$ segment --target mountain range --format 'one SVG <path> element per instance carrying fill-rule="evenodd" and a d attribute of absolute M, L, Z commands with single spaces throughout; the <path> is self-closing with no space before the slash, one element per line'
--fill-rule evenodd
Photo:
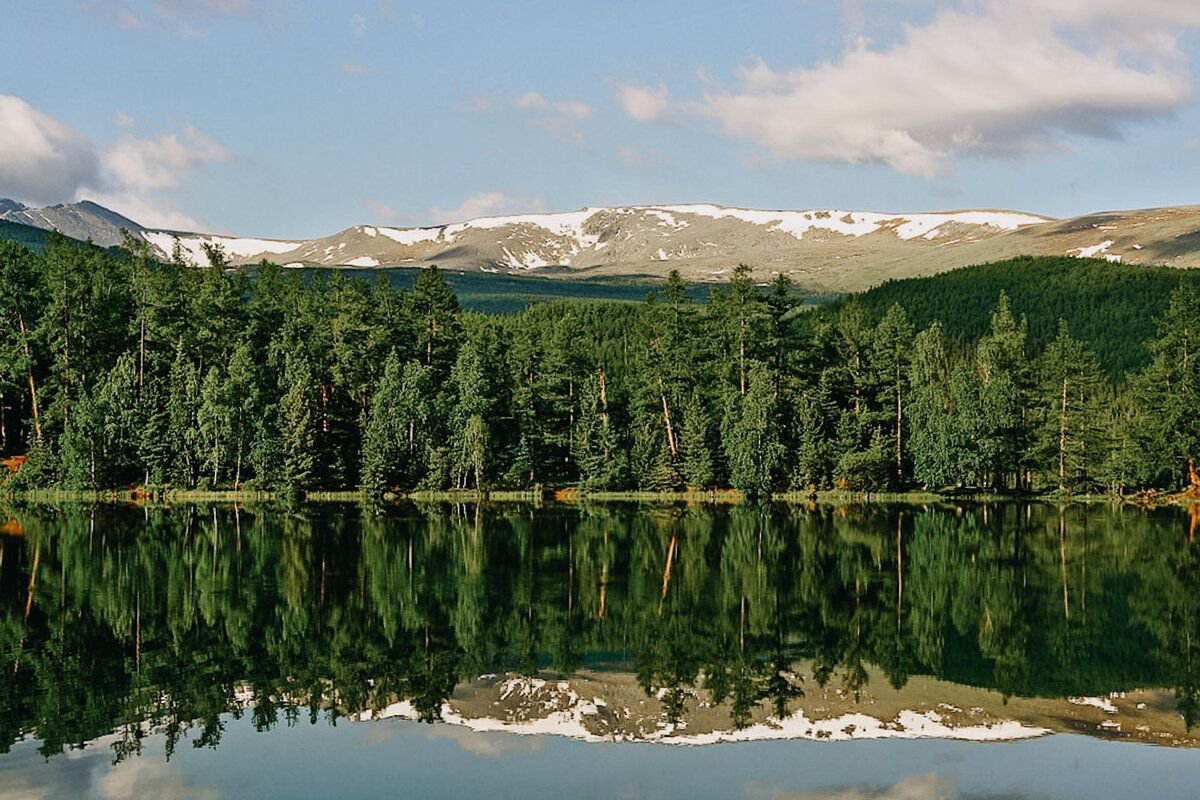
<path fill-rule="evenodd" d="M 48 230 L 104 246 L 121 244 L 123 229 L 147 242 L 156 256 L 170 258 L 177 246 L 185 259 L 201 265 L 209 263 L 202 245 L 220 245 L 232 265 L 251 264 L 265 259 L 287 266 L 361 267 L 437 265 L 453 270 L 584 277 L 660 277 L 675 268 L 691 281 L 725 281 L 733 265 L 748 263 L 761 281 L 783 272 L 807 290 L 853 292 L 895 278 L 930 274 L 1019 255 L 1067 255 L 1101 258 L 1114 262 L 1200 267 L 1200 206 L 1105 212 L 1061 220 L 1030 213 L 995 210 L 965 210 L 930 213 L 889 213 L 837 210 L 754 210 L 703 204 L 587 208 L 572 212 L 488 217 L 439 226 L 408 228 L 361 224 L 328 236 L 305 240 L 282 240 L 151 229 L 91 201 L 37 208 L 0 198 L 0 220 Z"/>

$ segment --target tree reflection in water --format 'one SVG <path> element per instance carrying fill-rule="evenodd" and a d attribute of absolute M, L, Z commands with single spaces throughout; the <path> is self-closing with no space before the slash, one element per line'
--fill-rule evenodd
<path fill-rule="evenodd" d="M 458 683 L 486 673 L 620 668 L 634 671 L 644 692 L 661 700 L 669 721 L 682 720 L 689 699 L 702 689 L 740 727 L 763 702 L 781 719 L 806 688 L 793 664 L 805 659 L 817 686 L 834 685 L 856 697 L 877 666 L 895 688 L 920 674 L 1021 696 L 1097 695 L 1139 686 L 1172 687 L 1189 728 L 1200 709 L 1197 640 L 1200 636 L 1200 548 L 1182 511 L 1010 504 L 994 506 L 787 508 L 431 506 L 378 509 L 328 505 L 295 509 L 192 505 L 148 510 L 108 506 L 16 509 L 0 531 L 0 644 L 6 675 L 0 683 L 0 749 L 33 734 L 47 756 L 115 731 L 117 759 L 138 753 L 148 730 L 165 730 L 168 756 L 185 732 L 197 748 L 219 743 L 225 713 L 250 714 L 257 729 L 381 709 L 406 698 L 424 721 L 434 721 Z"/>

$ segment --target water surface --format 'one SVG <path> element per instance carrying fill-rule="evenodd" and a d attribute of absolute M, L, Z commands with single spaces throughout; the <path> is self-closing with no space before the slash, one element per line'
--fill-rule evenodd
<path fill-rule="evenodd" d="M 0 794 L 18 796 L 369 796 L 402 786 L 414 796 L 455 796 L 486 786 L 491 796 L 674 797 L 906 796 L 1121 797 L 1152 778 L 1158 797 L 1190 797 L 1200 770 L 1191 727 L 1198 706 L 1194 644 L 1200 636 L 1200 568 L 1193 516 L 1181 511 L 1013 504 L 996 506 L 763 508 L 450 506 L 253 508 L 226 506 L 13 508 L 0 536 L 0 651 L 6 667 L 0 699 Z M 758 741 L 683 749 L 643 743 L 789 735 L 818 738 L 997 732 L 1008 722 L 1027 730 L 1069 732 L 1025 741 L 983 744 L 935 739 L 829 742 Z M 597 741 L 480 731 L 489 728 L 562 731 Z"/>

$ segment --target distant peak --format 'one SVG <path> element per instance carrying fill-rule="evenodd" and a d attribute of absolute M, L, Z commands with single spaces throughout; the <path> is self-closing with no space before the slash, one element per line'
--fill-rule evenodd
<path fill-rule="evenodd" d="M 15 200 L 8 198 L 0 198 L 0 214 L 12 212 L 18 212 L 26 210 L 27 206 Z"/>

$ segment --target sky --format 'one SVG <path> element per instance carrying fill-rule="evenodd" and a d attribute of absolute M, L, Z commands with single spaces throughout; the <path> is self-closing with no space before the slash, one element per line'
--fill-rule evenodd
<path fill-rule="evenodd" d="M 825 208 L 906 212 L 997 207 L 1056 216 L 1200 202 L 1200 3 L 1195 0 L 761 0 L 755 3 L 534 0 L 523 2 L 367 0 L 47 0 L 6 4 L 0 29 L 0 194 L 34 206 L 93 199 L 147 226 L 282 238 L 325 236 L 354 224 L 427 225 L 489 215 L 632 204 L 707 202 L 751 208 Z"/>

